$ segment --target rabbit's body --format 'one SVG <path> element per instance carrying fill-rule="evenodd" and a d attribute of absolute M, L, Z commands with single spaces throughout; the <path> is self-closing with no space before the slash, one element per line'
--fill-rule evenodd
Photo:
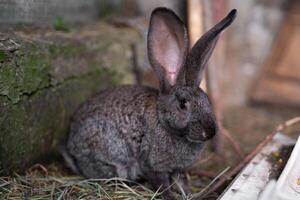
<path fill-rule="evenodd" d="M 72 122 L 69 140 L 67 146 L 68 152 L 74 160 L 78 171 L 87 177 L 102 178 L 120 177 L 133 180 L 143 177 L 147 178 L 150 170 L 152 175 L 152 173 L 172 173 L 176 171 L 181 171 L 195 162 L 203 145 L 198 143 L 193 143 L 189 141 L 184 137 L 175 134 L 163 127 L 158 120 L 157 105 L 158 91 L 152 88 L 139 86 L 124 86 L 109 90 L 104 91 L 87 102 L 77 111 Z"/>
<path fill-rule="evenodd" d="M 235 10 L 201 37 L 189 52 L 187 32 L 182 21 L 170 10 L 166 8 L 156 8 L 151 16 L 148 38 L 148 58 L 159 80 L 160 85 L 159 90 L 147 87 L 137 86 L 123 86 L 102 92 L 82 105 L 73 118 L 66 149 L 61 152 L 73 170 L 87 177 L 94 178 L 104 178 L 119 177 L 133 180 L 144 178 L 151 182 L 155 188 L 162 186 L 165 190 L 170 184 L 172 174 L 183 171 L 197 160 L 205 142 L 213 137 L 217 131 L 217 124 L 212 107 L 205 92 L 199 88 L 205 66 L 215 46 L 220 33 L 231 24 L 236 14 Z"/>

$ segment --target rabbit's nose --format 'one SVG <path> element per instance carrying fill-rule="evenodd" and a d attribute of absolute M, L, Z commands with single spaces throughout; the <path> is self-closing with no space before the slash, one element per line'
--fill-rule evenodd
<path fill-rule="evenodd" d="M 215 135 L 216 134 L 213 130 L 212 133 L 209 129 L 209 131 L 203 131 L 201 135 L 204 141 L 206 141 L 212 139 Z"/>
<path fill-rule="evenodd" d="M 202 132 L 202 136 L 204 139 L 208 138 L 208 134 L 204 131 Z"/>
<path fill-rule="evenodd" d="M 211 138 L 210 134 L 206 133 L 208 132 L 202 131 L 201 136 L 202 141 L 206 141 L 210 139 L 211 139 Z"/>

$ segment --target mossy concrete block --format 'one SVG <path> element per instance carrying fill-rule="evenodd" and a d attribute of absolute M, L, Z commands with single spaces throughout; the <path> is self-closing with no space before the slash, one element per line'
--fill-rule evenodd
<path fill-rule="evenodd" d="M 5 40 L 0 40 L 0 169 L 0 173 L 7 174 L 17 170 L 22 170 L 36 162 L 49 159 L 49 156 L 55 152 L 56 147 L 67 134 L 71 116 L 78 106 L 88 98 L 102 89 L 121 83 L 127 83 L 132 81 L 130 51 L 130 44 L 139 42 L 140 38 L 134 30 L 116 28 L 102 23 L 82 28 L 66 33 L 46 30 L 33 32 L 27 31 L 19 31 L 13 34 L 5 34 Z M 9 45 L 13 43 L 15 48 Z"/>

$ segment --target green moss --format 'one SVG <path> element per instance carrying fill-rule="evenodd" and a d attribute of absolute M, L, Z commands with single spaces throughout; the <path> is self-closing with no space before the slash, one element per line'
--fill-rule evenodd
<path fill-rule="evenodd" d="M 0 106 L 0 111 L 6 114 L 0 118 L 0 127 L 1 131 L 0 144 L 0 161 L 2 161 L 0 168 L 2 168 L 5 174 L 20 168 L 28 167 L 36 161 L 46 158 L 41 155 L 49 155 L 62 140 L 66 136 L 70 119 L 76 108 L 84 101 L 93 94 L 102 89 L 117 83 L 113 75 L 115 73 L 105 70 L 94 73 L 79 78 L 71 79 L 56 87 L 49 90 L 40 90 L 30 97 L 23 98 L 18 104 L 9 104 Z"/>
<path fill-rule="evenodd" d="M 69 58 L 73 58 L 80 55 L 81 54 L 87 52 L 88 50 L 84 45 L 76 43 L 67 43 L 65 44 L 55 44 L 51 45 L 48 47 L 49 55 L 52 59 L 54 58 L 61 57 L 69 59 Z"/>
<path fill-rule="evenodd" d="M 70 30 L 70 28 L 62 17 L 58 16 L 59 17 L 56 17 L 54 25 L 55 30 L 66 32 L 69 32 Z"/>
<path fill-rule="evenodd" d="M 59 57 L 63 63 L 65 61 L 67 66 L 69 62 L 73 64 L 74 60 L 80 61 L 80 59 L 84 59 L 84 64 L 88 66 L 84 72 L 83 72 L 78 69 L 66 68 L 67 71 L 62 70 L 62 73 L 66 73 L 66 75 L 60 74 L 59 76 L 68 78 L 68 76 L 74 77 L 75 73 L 79 76 L 99 70 L 101 71 L 103 67 L 111 69 L 111 71 L 115 71 L 115 77 L 118 73 L 119 80 L 123 79 L 128 69 L 128 62 L 124 62 L 126 56 L 126 52 L 120 52 L 122 49 L 127 48 L 124 44 L 116 47 L 115 44 L 110 41 L 108 42 L 104 42 L 99 45 L 99 48 L 92 51 L 82 44 L 76 43 L 55 44 L 47 46 L 48 45 L 23 44 L 24 48 L 13 54 L 12 59 L 1 66 L 0 71 L 0 95 L 5 96 L 14 103 L 18 103 L 24 95 L 30 95 L 39 90 L 50 86 L 50 74 L 51 62 Z M 97 56 L 97 52 L 99 52 L 100 56 Z"/>
<path fill-rule="evenodd" d="M 110 15 L 119 10 L 121 9 L 119 8 L 118 7 L 118 6 L 111 1 L 107 0 L 100 0 L 98 1 L 97 2 L 98 5 L 97 5 L 99 12 L 99 17 L 106 17 Z"/>
<path fill-rule="evenodd" d="M 42 47 L 38 47 L 35 45 L 25 45 L 25 48 L 13 54 L 13 58 L 8 62 L 2 65 L 0 69 L 0 95 L 4 95 L 14 103 L 18 103 L 24 94 L 30 94 L 36 91 L 49 85 L 48 71 L 49 65 L 49 59 L 46 54 Z"/>
<path fill-rule="evenodd" d="M 0 62 L 4 62 L 7 58 L 8 57 L 6 53 L 2 50 L 0 50 Z"/>
<path fill-rule="evenodd" d="M 80 32 L 80 36 L 73 40 L 67 33 L 67 39 L 60 35 L 50 36 L 52 41 L 48 43 L 32 42 L 28 43 L 20 39 L 18 42 L 20 49 L 8 55 L 4 62 L 0 62 L 0 172 L 2 168 L 3 173 L 8 173 L 18 169 L 23 169 L 42 159 L 49 158 L 49 153 L 53 152 L 54 148 L 68 132 L 68 127 L 70 118 L 77 107 L 89 97 L 100 90 L 109 86 L 124 83 L 124 80 L 130 80 L 130 44 L 138 38 L 137 35 L 131 32 L 121 31 L 103 23 L 99 28 L 99 35 L 91 36 L 90 32 Z M 84 38 L 87 42 L 80 39 Z M 63 35 L 66 33 L 59 33 Z"/>
<path fill-rule="evenodd" d="M 11 63 L 7 63 L 5 66 L 1 66 L 0 71 L 0 95 L 6 96 L 7 97 L 15 102 L 19 100 L 19 94 L 18 87 L 15 75 L 16 73 L 16 68 L 14 64 L 15 63 L 9 62 Z"/>
<path fill-rule="evenodd" d="M 22 66 L 18 68 L 18 88 L 19 86 L 21 92 L 26 94 L 30 94 L 38 90 L 49 86 L 49 79 L 48 75 L 49 67 L 49 60 L 48 56 L 44 50 L 33 48 L 30 49 L 30 53 L 28 55 L 24 56 L 20 59 L 19 60 L 17 65 Z"/>

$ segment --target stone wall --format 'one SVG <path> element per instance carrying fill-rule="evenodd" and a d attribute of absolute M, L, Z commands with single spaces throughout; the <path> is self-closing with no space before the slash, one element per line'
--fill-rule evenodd
<path fill-rule="evenodd" d="M 0 0 L 0 24 L 13 24 L 26 23 L 42 25 L 43 26 L 51 24 L 54 24 L 57 17 L 62 17 L 65 21 L 70 22 L 84 22 L 89 21 L 96 18 L 98 14 L 99 10 L 95 5 L 97 5 L 97 0 L 47 0 Z"/>
<path fill-rule="evenodd" d="M 49 159 L 49 155 L 55 152 L 55 148 L 67 134 L 71 115 L 78 106 L 89 97 L 100 90 L 117 84 L 130 83 L 133 79 L 131 72 L 131 55 L 130 44 L 135 43 L 140 43 L 141 38 L 134 30 L 126 28 L 117 28 L 104 23 L 97 23 L 72 30 L 68 33 L 50 30 L 27 28 L 23 30 L 17 30 L 13 32 L 0 34 L 0 172 L 5 174 L 19 169 L 23 169 L 38 161 Z"/>

